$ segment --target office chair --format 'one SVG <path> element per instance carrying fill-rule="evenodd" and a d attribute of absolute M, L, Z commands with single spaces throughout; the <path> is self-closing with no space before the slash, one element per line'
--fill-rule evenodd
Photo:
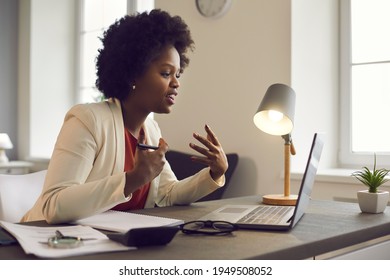
<path fill-rule="evenodd" d="M 46 170 L 20 175 L 0 174 L 0 220 L 15 223 L 20 222 L 21 219 L 26 212 L 31 209 L 34 204 L 41 193 L 46 175 Z"/>
<path fill-rule="evenodd" d="M 166 154 L 166 158 L 170 165 L 177 178 L 180 180 L 192 175 L 193 175 L 205 167 L 205 165 L 196 162 L 192 162 L 190 158 L 191 154 L 186 153 L 173 150 L 169 150 Z M 232 153 L 226 154 L 229 166 L 227 171 L 225 175 L 226 182 L 224 186 L 218 189 L 204 197 L 197 201 L 205 201 L 221 199 L 225 191 L 228 187 L 231 178 L 238 163 L 239 158 L 237 153 Z"/>

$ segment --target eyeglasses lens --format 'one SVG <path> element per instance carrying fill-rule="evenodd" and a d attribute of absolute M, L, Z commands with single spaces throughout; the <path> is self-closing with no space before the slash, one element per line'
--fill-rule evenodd
<path fill-rule="evenodd" d="M 183 232 L 188 233 L 197 233 L 214 234 L 218 234 L 229 233 L 235 230 L 237 228 L 232 224 L 227 222 L 219 221 L 193 221 L 195 222 L 190 222 L 183 225 L 182 228 Z"/>

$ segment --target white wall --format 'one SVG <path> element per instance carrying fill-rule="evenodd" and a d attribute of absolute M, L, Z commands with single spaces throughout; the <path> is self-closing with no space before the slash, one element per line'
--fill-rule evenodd
<path fill-rule="evenodd" d="M 339 29 L 338 25 L 339 17 L 338 0 L 292 0 L 292 67 L 291 71 L 293 87 L 297 93 L 297 97 L 294 132 L 294 137 L 297 154 L 293 162 L 298 169 L 304 167 L 313 133 L 318 131 L 326 133 L 326 142 L 321 160 L 321 167 L 335 167 L 337 163 L 337 146 L 339 110 L 338 105 L 339 87 L 338 77 L 339 73 L 338 66 Z"/>
<path fill-rule="evenodd" d="M 40 157 L 44 155 L 50 157 L 59 130 L 66 112 L 74 102 L 75 86 L 75 74 L 76 42 L 69 38 L 75 38 L 76 25 L 76 1 L 50 0 L 21 0 L 19 4 L 20 13 L 19 22 L 19 74 L 18 78 L 19 114 L 18 134 L 19 158 Z"/>
<path fill-rule="evenodd" d="M 5 152 L 10 160 L 13 160 L 17 158 L 17 59 L 17 41 L 18 35 L 17 31 L 18 19 L 18 5 L 17 1 L 11 0 L 0 0 L 0 81 L 0 133 L 7 133 L 14 145 L 14 148 Z"/>
<path fill-rule="evenodd" d="M 296 114 L 294 132 L 294 139 L 298 155 L 292 158 L 294 170 L 303 170 L 310 145 L 311 137 L 314 132 L 319 131 L 326 133 L 326 140 L 318 174 L 312 197 L 322 199 L 330 199 L 346 201 L 356 201 L 356 192 L 365 188 L 355 179 L 350 176 L 354 170 L 348 170 L 336 169 L 338 164 L 339 115 L 343 109 L 340 105 L 339 94 L 339 63 L 339 0 L 292 0 L 292 84 L 297 93 Z M 297 189 L 300 183 L 301 174 L 293 174 L 292 188 Z M 386 184 L 383 188 L 389 190 L 390 185 Z"/>
<path fill-rule="evenodd" d="M 214 129 L 227 152 L 237 152 L 240 156 L 240 161 L 232 183 L 234 187 L 226 192 L 226 197 L 257 194 L 282 193 L 283 185 L 283 139 L 265 134 L 254 126 L 252 118 L 268 86 L 279 81 L 291 85 L 297 93 L 295 124 L 293 138 L 298 154 L 291 159 L 293 167 L 292 194 L 298 189 L 313 133 L 317 131 L 326 131 L 327 139 L 314 190 L 313 197 L 323 199 L 356 199 L 356 190 L 363 189 L 347 172 L 335 174 L 335 170 L 328 170 L 336 165 L 338 125 L 338 94 L 338 0 L 255 0 L 234 0 L 231 9 L 225 17 L 217 20 L 205 19 L 196 12 L 195 0 L 156 0 L 156 6 L 183 17 L 191 29 L 196 45 L 195 53 L 190 54 L 191 62 L 181 79 L 182 84 L 177 102 L 171 114 L 155 116 L 171 148 L 189 152 L 188 143 L 192 141 L 192 131 L 203 133 L 203 126 L 206 122 Z M 30 129 L 44 133 L 50 130 L 54 138 L 74 94 L 73 88 L 74 78 L 69 74 L 72 62 L 75 58 L 73 41 L 65 48 L 60 44 L 62 35 L 71 35 L 75 22 L 74 1 L 50 0 L 37 0 L 33 3 L 59 12 L 52 14 L 54 18 L 46 19 L 41 26 L 32 26 L 36 31 L 45 33 L 47 28 L 54 29 L 55 24 L 60 33 L 50 35 L 55 37 L 43 36 L 40 40 L 30 41 L 32 16 L 37 18 L 40 14 L 32 14 L 29 0 L 20 0 L 19 57 L 19 158 L 29 154 Z M 48 48 L 43 60 L 31 60 L 30 45 Z M 32 69 L 51 78 L 37 84 L 31 83 Z M 70 60 L 49 59 L 51 53 L 60 52 Z M 31 117 L 42 120 L 42 126 L 33 128 L 30 124 Z M 44 111 L 60 105 L 60 110 Z M 58 127 L 52 127 L 52 121 L 57 121 Z M 46 91 L 42 98 L 39 94 L 41 90 Z M 54 2 L 62 8 L 53 8 Z M 40 137 L 30 141 L 41 141 Z M 37 104 L 34 110 L 30 104 Z"/>
<path fill-rule="evenodd" d="M 283 138 L 268 135 L 257 129 L 253 123 L 252 118 L 261 100 L 269 85 L 278 82 L 290 84 L 291 74 L 291 33 L 290 28 L 291 14 L 290 1 L 282 0 L 260 0 L 256 1 L 248 0 L 233 1 L 232 7 L 226 16 L 217 20 L 204 19 L 196 10 L 195 1 L 170 0 L 172 1 L 156 0 L 156 7 L 181 16 L 190 27 L 196 44 L 195 52 L 190 55 L 191 61 L 182 78 L 179 96 L 171 114 L 167 115 L 155 115 L 155 119 L 159 122 L 164 136 L 171 148 L 189 152 L 188 144 L 192 139 L 192 132 L 196 131 L 204 134 L 203 126 L 206 122 L 213 128 L 227 153 L 236 152 L 241 156 L 237 171 L 233 179 L 234 189 L 229 189 L 226 196 L 231 196 L 273 193 L 283 188 L 283 182 L 280 176 L 283 165 Z"/>
<path fill-rule="evenodd" d="M 225 17 L 217 20 L 208 20 L 198 15 L 194 2 L 175 0 L 168 1 L 156 0 L 156 7 L 181 16 L 189 25 L 196 43 L 196 50 L 191 56 L 191 62 L 181 81 L 182 84 L 177 104 L 170 115 L 155 115 L 171 148 L 189 152 L 188 143 L 192 140 L 191 135 L 193 131 L 202 132 L 204 122 L 209 124 L 214 129 L 223 145 L 226 152 L 237 152 L 240 156 L 240 161 L 232 183 L 235 189 L 229 189 L 225 197 L 244 195 L 279 193 L 283 193 L 283 140 L 275 136 L 270 136 L 260 131 L 253 125 L 252 118 L 268 86 L 277 82 L 290 84 L 297 93 L 295 123 L 293 139 L 297 152 L 291 159 L 293 175 L 291 185 L 292 193 L 297 193 L 314 132 L 326 132 L 326 141 L 312 197 L 319 199 L 356 200 L 356 190 L 362 189 L 361 185 L 349 176 L 351 171 L 339 171 L 332 169 L 337 166 L 337 146 L 339 110 L 338 88 L 339 0 L 279 0 L 275 1 L 261 0 L 256 1 L 246 0 L 234 1 L 231 9 Z"/>
<path fill-rule="evenodd" d="M 336 176 L 324 176 L 328 169 L 336 167 L 337 161 L 339 118 L 339 67 L 338 63 L 339 49 L 339 0 L 292 0 L 292 83 L 297 95 L 294 135 L 294 141 L 298 155 L 292 158 L 293 171 L 302 171 L 305 165 L 307 155 L 309 151 L 311 138 L 314 132 L 325 132 L 326 140 L 320 164 L 320 171 L 313 192 L 313 198 L 334 199 L 356 198 L 356 191 L 360 186 L 355 185 L 353 181 Z M 301 176 L 294 176 L 293 188 L 298 189 Z M 349 176 L 348 172 L 342 175 Z"/>

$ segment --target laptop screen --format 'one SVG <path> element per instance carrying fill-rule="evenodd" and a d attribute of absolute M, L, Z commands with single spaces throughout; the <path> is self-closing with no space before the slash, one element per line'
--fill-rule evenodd
<path fill-rule="evenodd" d="M 299 198 L 296 205 L 295 210 L 293 217 L 292 224 L 291 224 L 293 228 L 303 215 L 309 205 L 310 199 L 311 194 L 321 155 L 324 144 L 324 135 L 320 133 L 316 133 L 314 136 L 313 141 L 309 155 L 306 167 L 302 181 L 300 191 L 298 195 Z"/>

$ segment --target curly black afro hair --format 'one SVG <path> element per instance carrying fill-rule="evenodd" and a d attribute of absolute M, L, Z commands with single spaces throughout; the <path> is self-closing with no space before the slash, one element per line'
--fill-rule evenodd
<path fill-rule="evenodd" d="M 124 100 L 130 91 L 135 79 L 144 73 L 151 62 L 158 57 L 164 48 L 168 46 L 174 46 L 180 55 L 181 72 L 189 63 L 189 58 L 185 55 L 188 49 L 193 50 L 194 43 L 187 25 L 179 16 L 170 16 L 167 12 L 156 9 L 149 13 L 145 12 L 134 15 L 127 15 L 118 20 L 105 31 L 101 40 L 104 46 L 99 51 L 96 62 L 97 75 L 96 86 L 107 98 L 114 97 L 120 100 Z"/>

